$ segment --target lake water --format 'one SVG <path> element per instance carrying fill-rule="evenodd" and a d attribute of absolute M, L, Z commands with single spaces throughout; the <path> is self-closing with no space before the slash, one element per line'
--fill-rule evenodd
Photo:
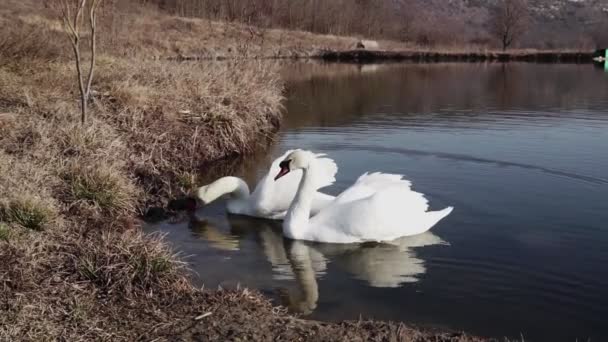
<path fill-rule="evenodd" d="M 524 337 L 526 341 L 600 341 L 608 336 L 608 73 L 589 65 L 489 64 L 408 64 L 368 66 L 300 64 L 286 66 L 284 73 L 288 80 L 285 124 L 277 142 L 266 154 L 250 160 L 234 172 L 254 184 L 273 158 L 292 148 L 303 148 L 326 153 L 340 165 L 336 184 L 324 191 L 336 195 L 365 171 L 381 171 L 404 174 L 413 184 L 414 189 L 427 195 L 433 210 L 452 205 L 456 210 L 426 234 L 401 240 L 398 245 L 371 244 L 339 246 L 288 241 L 281 237 L 280 223 L 225 215 L 225 203 L 219 201 L 197 212 L 200 222 L 164 223 L 147 227 L 169 233 L 169 238 L 186 255 L 207 288 L 242 286 L 260 289 L 284 305 L 313 319 L 332 320 L 367 318 L 402 321 L 425 327 L 454 329 L 492 337 Z"/>

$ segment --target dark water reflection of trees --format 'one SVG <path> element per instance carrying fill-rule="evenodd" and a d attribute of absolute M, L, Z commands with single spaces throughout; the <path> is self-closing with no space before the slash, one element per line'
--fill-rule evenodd
<path fill-rule="evenodd" d="M 283 74 L 288 81 L 287 94 L 285 128 L 291 129 L 309 126 L 337 126 L 349 123 L 364 115 L 379 114 L 390 117 L 407 115 L 415 119 L 421 115 L 433 113 L 446 120 L 455 117 L 484 121 L 492 120 L 491 115 L 500 115 L 501 110 L 526 109 L 526 115 L 535 116 L 534 111 L 544 111 L 543 115 L 561 115 L 569 109 L 584 109 L 587 103 L 605 101 L 608 93 L 608 75 L 589 65 L 571 65 L 510 63 L 506 64 L 490 63 L 459 63 L 371 65 L 349 65 L 297 63 L 285 67 Z"/>

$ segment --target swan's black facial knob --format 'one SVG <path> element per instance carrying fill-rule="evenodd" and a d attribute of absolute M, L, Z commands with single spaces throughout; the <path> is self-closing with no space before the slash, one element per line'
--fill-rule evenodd
<path fill-rule="evenodd" d="M 275 181 L 277 180 L 286 174 L 290 172 L 290 167 L 289 167 L 291 160 L 284 160 L 279 164 L 280 168 L 280 171 L 274 179 Z"/>

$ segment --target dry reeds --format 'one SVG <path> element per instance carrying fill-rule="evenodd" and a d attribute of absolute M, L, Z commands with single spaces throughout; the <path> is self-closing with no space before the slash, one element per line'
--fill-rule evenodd
<path fill-rule="evenodd" d="M 92 115 L 85 126 L 78 123 L 78 99 L 72 64 L 55 22 L 39 10 L 33 1 L 16 2 L 9 0 L 11 7 L 0 6 L 0 170 L 0 340 L 35 340 L 61 338 L 72 340 L 134 340 L 162 318 L 154 316 L 168 305 L 196 294 L 189 282 L 186 266 L 161 237 L 141 233 L 137 217 L 149 202 L 165 202 L 174 191 L 186 191 L 196 185 L 196 176 L 205 162 L 232 154 L 248 153 L 269 139 L 269 134 L 278 124 L 282 97 L 281 84 L 274 66 L 256 61 L 241 61 L 189 64 L 152 59 L 141 54 L 143 38 L 135 30 L 133 36 L 114 40 L 117 47 L 99 56 L 96 78 L 92 85 L 90 108 Z M 124 323 L 124 317 L 139 317 Z M 150 33 L 139 27 L 141 35 Z M 109 41 L 102 39 L 102 49 Z"/>

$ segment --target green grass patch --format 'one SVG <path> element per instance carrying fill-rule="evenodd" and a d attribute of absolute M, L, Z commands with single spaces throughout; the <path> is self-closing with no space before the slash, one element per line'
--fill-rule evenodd
<path fill-rule="evenodd" d="M 78 177 L 73 178 L 71 186 L 73 195 L 76 200 L 83 200 L 92 202 L 98 205 L 102 208 L 106 208 L 111 209 L 116 207 L 117 203 L 117 199 L 113 191 L 116 190 L 116 184 L 112 178 L 107 176 L 97 177 Z"/>
<path fill-rule="evenodd" d="M 6 224 L 0 223 L 0 241 L 4 241 L 8 242 L 11 233 L 8 226 Z"/>
<path fill-rule="evenodd" d="M 17 224 L 23 227 L 37 231 L 42 231 L 54 216 L 52 210 L 32 200 L 14 200 L 0 206 L 0 221 L 3 221 L 9 224 Z"/>
<path fill-rule="evenodd" d="M 81 276 L 90 281 L 94 282 L 98 281 L 99 276 L 97 268 L 93 262 L 90 262 L 92 261 L 88 259 L 84 259 L 80 261 L 80 263 L 79 272 Z"/>
<path fill-rule="evenodd" d="M 151 260 L 151 272 L 156 274 L 161 273 L 167 272 L 169 270 L 171 266 L 171 261 L 164 257 L 158 257 Z"/>
<path fill-rule="evenodd" d="M 177 176 L 177 182 L 180 187 L 186 192 L 194 191 L 197 187 L 197 184 L 196 177 L 193 173 L 187 172 L 182 172 L 184 173 L 179 173 Z"/>
<path fill-rule="evenodd" d="M 82 201 L 97 206 L 103 210 L 114 211 L 129 210 L 134 194 L 134 188 L 129 184 L 128 180 L 118 171 L 108 168 L 101 167 L 97 168 L 85 168 L 79 167 L 71 170 L 64 176 L 69 190 L 69 200 L 76 202 Z"/>

